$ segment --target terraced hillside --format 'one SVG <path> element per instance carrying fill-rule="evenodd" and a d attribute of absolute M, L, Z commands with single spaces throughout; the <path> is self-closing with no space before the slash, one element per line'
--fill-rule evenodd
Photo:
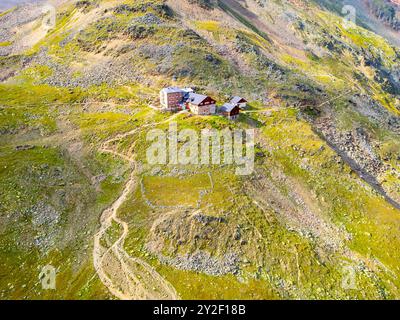
<path fill-rule="evenodd" d="M 48 25 L 49 16 L 40 3 L 0 12 L 0 299 L 399 299 L 400 292 L 400 49 L 385 26 L 375 32 L 372 15 L 366 10 L 362 11 L 356 24 L 346 25 L 340 15 L 341 10 L 328 1 L 172 0 L 84 0 L 56 2 L 56 25 Z M 146 158 L 148 130 L 156 128 L 167 130 L 175 121 L 180 129 L 254 129 L 256 133 L 255 171 L 249 176 L 237 176 L 232 165 L 149 165 Z M 157 111 L 159 89 L 170 85 L 191 87 L 217 98 L 220 104 L 233 94 L 249 98 L 249 108 L 234 122 L 218 116 L 195 116 L 187 112 L 173 114 Z M 56 290 L 43 290 L 39 275 L 46 264 L 56 267 Z"/>

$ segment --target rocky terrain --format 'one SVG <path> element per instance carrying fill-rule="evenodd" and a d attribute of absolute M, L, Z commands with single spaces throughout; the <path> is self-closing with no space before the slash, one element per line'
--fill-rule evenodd
<path fill-rule="evenodd" d="M 238 299 L 398 299 L 400 295 L 400 46 L 395 17 L 383 15 L 381 5 L 398 8 L 388 1 L 347 1 L 356 8 L 357 20 L 351 27 L 343 23 L 341 1 L 173 0 L 111 0 L 55 1 L 56 25 L 49 27 L 50 12 L 39 3 L 22 6 L 0 13 L 0 261 L 0 299 Z M 196 166 L 150 165 L 146 162 L 147 132 L 152 128 L 166 129 L 173 120 L 182 128 L 203 129 L 254 129 L 256 133 L 255 170 L 250 176 L 239 177 L 231 165 Z M 249 107 L 235 122 L 219 117 L 197 117 L 187 113 L 170 114 L 157 110 L 159 89 L 169 85 L 190 86 L 223 102 L 237 94 L 249 99 Z M 57 290 L 44 290 L 38 280 L 41 269 L 48 264 L 57 269 Z M 357 287 L 349 289 L 342 283 L 350 269 Z"/>

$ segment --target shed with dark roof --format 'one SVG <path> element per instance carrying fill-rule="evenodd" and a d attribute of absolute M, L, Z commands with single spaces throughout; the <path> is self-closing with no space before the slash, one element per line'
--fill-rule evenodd
<path fill-rule="evenodd" d="M 246 108 L 247 106 L 247 100 L 243 98 L 238 96 L 235 96 L 231 99 L 230 104 L 236 105 L 240 108 Z"/>
<path fill-rule="evenodd" d="M 240 109 L 238 105 L 235 105 L 230 103 L 226 103 L 221 107 L 219 109 L 219 113 L 224 116 L 228 118 L 233 120 L 237 118 L 238 117 L 240 113 Z"/>

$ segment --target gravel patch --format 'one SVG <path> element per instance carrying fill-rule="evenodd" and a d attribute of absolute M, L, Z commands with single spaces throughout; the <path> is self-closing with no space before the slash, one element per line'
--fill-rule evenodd
<path fill-rule="evenodd" d="M 237 255 L 233 253 L 229 253 L 225 255 L 221 258 L 212 257 L 210 253 L 203 251 L 197 251 L 192 254 L 180 255 L 176 257 L 166 257 L 162 255 L 158 256 L 159 260 L 163 263 L 174 267 L 181 270 L 187 270 L 204 273 L 210 275 L 216 276 L 220 276 L 228 274 L 237 274 L 239 271 L 239 259 Z"/>
<path fill-rule="evenodd" d="M 374 147 L 371 143 L 369 135 L 364 129 L 360 127 L 350 131 L 340 131 L 331 123 L 326 121 L 321 124 L 318 124 L 317 128 L 325 135 L 328 141 L 336 146 L 340 151 L 345 153 L 348 157 L 352 159 L 366 172 L 375 177 L 388 169 L 383 163 L 379 157 L 374 151 Z"/>
<path fill-rule="evenodd" d="M 42 202 L 37 204 L 30 210 L 32 223 L 36 231 L 36 235 L 34 238 L 34 245 L 42 251 L 46 251 L 52 247 L 56 245 L 56 240 L 58 236 L 60 229 L 59 222 L 60 224 L 61 214 L 50 205 Z"/>
<path fill-rule="evenodd" d="M 144 81 L 142 76 L 137 74 L 133 68 L 126 64 L 126 61 L 116 60 L 103 62 L 94 66 L 89 67 L 81 71 L 82 76 L 77 77 L 73 77 L 73 73 L 71 69 L 66 66 L 56 63 L 47 55 L 46 50 L 42 50 L 32 61 L 32 63 L 47 66 L 53 70 L 53 74 L 42 82 L 52 86 L 65 87 L 79 87 L 86 88 L 95 85 L 100 85 L 105 83 L 111 85 L 117 82 L 139 82 Z"/>
<path fill-rule="evenodd" d="M 133 23 L 143 24 L 150 25 L 159 25 L 163 22 L 160 18 L 155 15 L 151 13 L 148 13 L 143 16 L 133 19 Z"/>

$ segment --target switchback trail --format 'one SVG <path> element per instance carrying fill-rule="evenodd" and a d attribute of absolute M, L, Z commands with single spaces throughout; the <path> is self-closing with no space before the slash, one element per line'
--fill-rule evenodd
<path fill-rule="evenodd" d="M 129 162 L 132 171 L 123 191 L 117 200 L 108 208 L 103 211 L 100 221 L 101 225 L 100 229 L 94 238 L 93 261 L 96 272 L 103 283 L 114 296 L 120 299 L 127 300 L 143 300 L 147 299 L 160 300 L 175 300 L 180 298 L 172 285 L 167 281 L 150 265 L 137 257 L 131 257 L 124 249 L 124 242 L 129 232 L 128 224 L 120 219 L 117 214 L 119 209 L 136 187 L 138 183 L 135 161 L 133 157 L 122 154 L 109 147 L 112 142 L 120 140 L 135 134 L 139 129 L 138 128 L 110 139 L 104 142 L 99 150 L 104 153 L 108 153 L 119 157 Z M 116 224 L 123 230 L 121 235 L 114 243 L 107 235 L 107 230 Z M 154 127 L 160 124 L 169 122 L 179 115 L 179 113 L 172 116 L 166 120 L 158 123 L 142 126 L 141 129 L 148 127 Z"/>

